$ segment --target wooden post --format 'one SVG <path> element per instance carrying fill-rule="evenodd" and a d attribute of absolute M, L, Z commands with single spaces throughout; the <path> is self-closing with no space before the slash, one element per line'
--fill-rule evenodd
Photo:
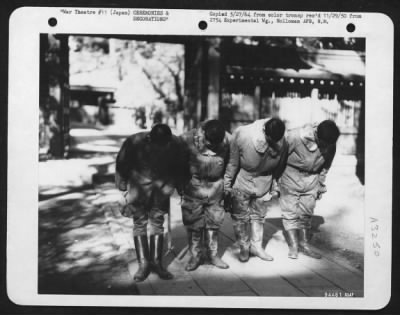
<path fill-rule="evenodd" d="M 208 72 L 208 79 L 207 112 L 207 119 L 215 119 L 219 118 L 220 94 L 220 54 L 219 50 L 220 44 L 216 38 L 209 47 L 208 52 L 207 60 Z"/>
<path fill-rule="evenodd" d="M 60 82 L 61 90 L 60 108 L 61 112 L 61 117 L 60 121 L 61 127 L 61 150 L 62 157 L 66 157 L 68 153 L 69 149 L 69 138 L 70 120 L 69 122 L 70 114 L 70 97 L 69 74 L 69 54 L 68 35 L 63 35 L 59 37 L 60 43 L 60 63 L 61 73 L 59 78 Z"/>
<path fill-rule="evenodd" d="M 208 111 L 208 105 L 207 107 L 208 99 L 208 75 L 209 71 L 208 66 L 208 55 L 209 45 L 207 41 L 206 40 L 202 40 L 201 45 L 201 58 L 200 62 L 201 66 L 201 70 L 199 74 L 200 78 L 198 82 L 200 91 L 200 121 L 204 121 L 208 116 L 207 109 Z"/>
<path fill-rule="evenodd" d="M 54 157 L 59 158 L 63 158 L 68 149 L 69 135 L 69 108 L 70 104 L 69 89 L 69 56 L 68 35 L 42 35 L 40 38 L 40 100 L 41 106 L 46 113 L 48 129 L 50 133 L 49 153 Z"/>
<path fill-rule="evenodd" d="M 260 85 L 256 85 L 254 91 L 254 105 L 255 115 L 255 119 L 259 119 L 261 115 L 261 105 L 262 107 L 261 100 L 261 87 Z"/>
<path fill-rule="evenodd" d="M 190 129 L 196 126 L 201 118 L 202 108 L 201 92 L 202 70 L 202 64 L 203 52 L 201 46 L 201 40 L 197 40 L 195 41 L 188 41 L 185 45 L 185 82 L 184 93 L 185 97 L 184 106 L 184 113 L 185 129 Z"/>

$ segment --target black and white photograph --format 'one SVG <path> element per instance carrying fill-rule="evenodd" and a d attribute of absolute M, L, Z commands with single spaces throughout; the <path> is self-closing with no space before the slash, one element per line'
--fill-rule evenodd
<path fill-rule="evenodd" d="M 41 34 L 40 42 L 39 213 L 39 294 L 237 295 L 250 296 L 363 296 L 364 236 L 364 122 L 365 42 L 364 38 L 254 37 L 224 37 L 85 35 Z M 158 141 L 167 141 L 167 147 L 158 147 Z M 155 203 L 159 197 L 165 204 Z M 122 195 L 128 204 L 120 201 Z"/>
<path fill-rule="evenodd" d="M 228 20 L 217 10 L 197 25 L 201 33 L 183 35 L 179 32 L 103 32 L 96 26 L 80 32 L 73 26 L 57 30 L 57 23 L 66 22 L 59 18 L 49 18 L 47 31 L 39 31 L 26 47 L 36 51 L 37 63 L 28 67 L 38 76 L 31 84 L 33 98 L 29 114 L 36 115 L 29 121 L 35 134 L 26 158 L 33 159 L 32 178 L 26 180 L 33 186 L 24 204 L 31 200 L 28 211 L 34 227 L 24 235 L 30 239 L 28 257 L 34 256 L 33 264 L 23 272 L 34 277 L 26 291 L 45 304 L 63 304 L 64 298 L 78 296 L 81 305 L 111 301 L 112 305 L 178 305 L 211 307 L 225 300 L 225 307 L 286 307 L 282 300 L 320 301 L 314 306 L 325 308 L 324 301 L 362 304 L 371 288 L 371 274 L 391 252 L 385 252 L 386 226 L 391 224 L 386 193 L 389 186 L 373 180 L 384 168 L 390 166 L 391 158 L 376 162 L 376 155 L 367 155 L 377 138 L 389 135 L 381 120 L 370 123 L 378 109 L 366 89 L 378 78 L 371 69 L 375 54 L 367 33 L 355 32 L 349 23 L 346 32 L 294 32 L 293 23 L 312 24 L 303 13 L 287 13 L 282 19 L 274 17 L 274 23 L 291 24 L 292 32 L 280 33 L 224 31 L 207 33 L 207 28 L 216 27 L 218 19 L 231 23 L 261 18 L 265 12 Z M 159 23 L 168 18 L 168 11 L 122 10 L 118 14 Z M 9 241 L 24 246 L 21 230 L 12 214 L 7 225 L 12 227 Z M 258 303 L 255 297 L 267 298 L 277 304 Z M 27 115 L 13 111 L 10 121 Z M 18 80 L 14 77 L 12 86 L 16 100 Z M 17 209 L 18 198 L 12 198 L 11 208 Z M 382 115 L 389 112 L 382 97 Z M 11 267 L 13 293 L 16 271 Z M 27 126 L 20 136 L 33 130 Z M 383 153 L 391 149 L 383 144 Z M 383 206 L 371 210 L 371 204 Z M 10 256 L 17 257 L 9 246 Z M 382 61 L 383 74 L 386 63 Z"/>

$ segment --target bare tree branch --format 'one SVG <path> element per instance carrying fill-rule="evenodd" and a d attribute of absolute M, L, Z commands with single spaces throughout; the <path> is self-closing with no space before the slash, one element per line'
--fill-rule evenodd
<path fill-rule="evenodd" d="M 167 64 L 164 61 L 160 60 L 160 61 L 167 69 L 170 73 L 174 81 L 175 89 L 176 94 L 178 98 L 178 106 L 180 109 L 183 105 L 184 98 L 183 97 L 182 88 L 180 80 L 180 75 L 181 65 L 181 61 L 180 59 L 178 63 L 178 67 L 179 67 L 177 72 L 174 72 L 172 68 Z"/>
<path fill-rule="evenodd" d="M 160 96 L 161 98 L 165 99 L 169 98 L 168 97 L 164 92 L 159 86 L 159 83 L 155 82 L 155 81 L 149 72 L 142 66 L 140 66 L 142 71 L 146 76 L 153 88 Z"/>
<path fill-rule="evenodd" d="M 138 64 L 145 75 L 149 81 L 151 85 L 154 90 L 165 103 L 170 111 L 174 112 L 177 110 L 182 110 L 184 101 L 183 92 L 182 86 L 180 80 L 180 75 L 182 67 L 181 62 L 183 61 L 177 57 L 178 71 L 174 71 L 174 69 L 164 60 L 157 58 L 157 60 L 161 65 L 167 69 L 172 78 L 175 90 L 175 93 L 178 99 L 177 106 L 170 107 L 171 105 L 176 104 L 166 92 L 164 92 L 163 86 L 168 83 L 167 80 L 157 80 L 156 75 L 152 75 L 143 62 L 143 58 L 141 56 L 137 55 Z"/>

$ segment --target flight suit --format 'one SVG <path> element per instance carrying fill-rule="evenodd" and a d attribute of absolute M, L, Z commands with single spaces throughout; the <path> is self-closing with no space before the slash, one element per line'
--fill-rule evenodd
<path fill-rule="evenodd" d="M 180 180 L 182 158 L 180 143 L 177 137 L 173 136 L 171 141 L 167 144 L 162 146 L 150 142 L 149 132 L 140 132 L 129 137 L 125 140 L 118 154 L 116 162 L 116 173 L 115 178 L 117 187 L 123 192 L 123 197 L 120 203 L 121 213 L 125 216 L 133 218 L 133 233 L 135 248 L 140 267 L 133 278 L 137 281 L 142 281 L 146 279 L 151 269 L 157 273 L 163 279 L 171 279 L 172 275 L 162 267 L 161 261 L 163 245 L 164 221 L 164 215 L 169 211 L 169 199 Z M 150 223 L 150 249 L 148 248 L 147 227 Z"/>
<path fill-rule="evenodd" d="M 317 136 L 317 125 L 308 125 L 291 130 L 287 134 L 287 139 L 289 146 L 287 165 L 279 181 L 281 194 L 280 203 L 283 225 L 286 232 L 289 249 L 289 258 L 296 259 L 299 248 L 305 255 L 318 259 L 322 256 L 309 248 L 309 232 L 313 215 L 317 200 L 321 198 L 322 194 L 326 192 L 325 181 L 327 173 L 332 163 L 336 150 L 336 144 L 330 145 L 323 149 L 319 148 Z"/>
<path fill-rule="evenodd" d="M 221 261 L 217 256 L 218 236 L 218 231 L 223 223 L 225 214 L 224 203 L 224 182 L 223 177 L 225 172 L 225 168 L 229 158 L 229 146 L 230 136 L 227 132 L 223 141 L 214 151 L 205 146 L 203 124 L 197 128 L 187 132 L 180 137 L 186 149 L 186 156 L 185 171 L 187 180 L 184 186 L 182 198 L 182 216 L 183 222 L 188 231 L 189 243 L 189 249 L 192 255 L 192 259 L 189 263 L 186 269 L 190 271 L 196 269 L 202 260 L 201 254 L 203 233 L 205 233 L 206 240 L 210 258 L 212 263 L 218 267 L 227 268 L 227 265 Z"/>
<path fill-rule="evenodd" d="M 280 204 L 282 211 L 283 223 L 285 230 L 305 228 L 308 229 L 311 227 L 311 219 L 316 204 L 316 200 L 320 198 L 321 194 L 326 192 L 325 182 L 326 176 L 335 155 L 336 147 L 334 145 L 328 148 L 327 152 L 322 153 L 318 147 L 315 137 L 317 125 L 306 125 L 306 126 L 288 131 L 287 138 L 289 146 L 287 165 L 280 179 L 280 194 L 281 192 Z"/>
<path fill-rule="evenodd" d="M 265 255 L 261 249 L 263 226 L 272 195 L 277 188 L 276 182 L 284 168 L 287 155 L 287 144 L 284 138 L 281 140 L 278 148 L 273 148 L 267 143 L 263 128 L 268 119 L 258 120 L 251 124 L 237 128 L 232 135 L 230 159 L 225 174 L 225 190 L 232 193 L 233 204 L 232 215 L 236 237 L 241 247 L 241 253 L 240 260 L 245 262 L 248 258 L 247 253 L 251 242 L 254 248 L 266 260 L 272 260 L 272 257 Z M 252 230 L 252 242 L 249 241 L 249 235 L 250 221 Z"/>

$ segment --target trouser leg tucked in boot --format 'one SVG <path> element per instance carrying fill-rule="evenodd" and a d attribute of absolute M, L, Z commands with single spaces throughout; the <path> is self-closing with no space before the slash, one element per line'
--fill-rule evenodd
<path fill-rule="evenodd" d="M 299 249 L 304 255 L 317 259 L 321 259 L 321 255 L 311 250 L 310 246 L 309 245 L 309 241 L 308 230 L 306 229 L 300 229 L 299 232 Z"/>
<path fill-rule="evenodd" d="M 203 263 L 202 254 L 202 229 L 196 231 L 187 229 L 188 236 L 189 250 L 191 256 L 185 268 L 186 271 L 192 271 L 196 269 Z"/>
<path fill-rule="evenodd" d="M 297 259 L 298 257 L 298 230 L 296 229 L 289 229 L 291 230 L 287 230 L 287 234 L 288 240 L 289 250 L 288 257 L 293 259 Z"/>
<path fill-rule="evenodd" d="M 243 262 L 247 262 L 249 259 L 249 249 L 250 245 L 249 236 L 249 232 L 250 222 L 238 221 L 234 224 L 234 232 L 238 243 L 240 248 L 239 259 L 239 261 Z"/>
<path fill-rule="evenodd" d="M 139 266 L 138 270 L 137 271 L 134 276 L 134 280 L 138 282 L 144 281 L 148 276 L 150 272 L 149 252 L 147 235 L 140 235 L 134 237 L 134 242 L 136 254 Z"/>
<path fill-rule="evenodd" d="M 224 262 L 219 256 L 218 258 L 218 232 L 217 230 L 213 230 L 207 229 L 206 232 L 206 236 L 207 248 L 210 261 L 211 264 L 217 267 L 222 269 L 226 269 L 230 266 Z"/>
<path fill-rule="evenodd" d="M 173 278 L 173 275 L 162 266 L 162 262 L 163 244 L 164 238 L 163 234 L 159 234 L 155 235 L 151 235 L 150 238 L 150 252 L 151 266 L 151 270 L 155 272 L 161 279 L 168 280 Z"/>
<path fill-rule="evenodd" d="M 264 230 L 264 226 L 263 222 L 257 221 L 251 221 L 251 237 L 250 254 L 258 257 L 262 259 L 262 260 L 271 261 L 273 260 L 273 257 L 267 254 L 262 247 L 263 236 Z"/>

